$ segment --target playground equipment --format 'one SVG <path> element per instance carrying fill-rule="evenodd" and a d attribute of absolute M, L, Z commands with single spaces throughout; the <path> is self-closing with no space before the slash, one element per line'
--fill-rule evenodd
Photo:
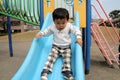
<path fill-rule="evenodd" d="M 46 37 L 41 39 L 35 38 L 32 43 L 30 50 L 24 62 L 18 71 L 11 80 L 27 80 L 25 79 L 32 80 L 41 80 L 40 78 L 40 74 L 42 70 L 48 56 L 49 51 L 50 52 L 52 45 L 52 36 L 51 36 L 47 38 Z M 72 35 L 73 39 L 72 37 L 73 42 L 71 48 L 72 46 L 72 56 L 73 54 L 72 60 L 73 74 L 76 80 L 85 80 L 84 71 L 83 64 L 82 51 L 81 47 L 77 44 L 73 43 L 75 42 L 75 37 L 73 36 Z M 63 75 L 61 73 L 62 63 L 62 59 L 60 56 L 55 63 L 53 70 L 54 71 L 50 74 L 48 79 L 51 80 L 55 80 L 59 79 L 60 80 L 64 80 Z M 44 22 L 43 26 L 41 30 L 42 30 L 49 26 L 52 22 L 52 17 L 50 13 L 46 16 L 46 18 Z M 75 23 L 75 25 L 79 24 L 79 20 L 76 18 L 77 19 Z M 76 13 L 77 18 L 78 17 L 78 13 Z"/>
<path fill-rule="evenodd" d="M 103 56 L 106 61 L 106 63 L 107 61 L 111 68 L 112 66 L 113 68 L 113 63 L 115 62 L 117 63 L 119 68 L 120 68 L 120 63 L 118 61 L 118 57 L 120 54 L 120 53 L 116 53 L 116 55 L 113 51 L 113 49 L 116 47 L 111 47 L 105 37 L 97 23 L 92 23 L 91 29 L 92 35 L 101 52 Z M 114 62 L 113 62 L 113 61 L 114 61 Z"/>
<path fill-rule="evenodd" d="M 48 13 L 53 11 L 55 9 L 53 8 L 62 7 L 67 8 L 70 14 L 70 18 L 74 20 L 73 24 L 79 26 L 82 28 L 83 36 L 83 47 L 81 51 L 81 47 L 76 44 L 72 44 L 73 46 L 72 51 L 74 54 L 72 61 L 72 66 L 74 67 L 73 71 L 74 77 L 75 75 L 76 80 L 84 80 L 84 74 L 82 50 L 83 50 L 84 57 L 85 61 L 85 73 L 89 73 L 90 65 L 90 47 L 91 41 L 90 32 L 91 14 L 90 0 L 18 0 L 0 0 L 0 14 L 7 15 L 5 16 L 10 16 L 8 19 L 8 27 L 9 34 L 8 34 L 10 38 L 9 37 L 10 47 L 10 55 L 13 56 L 12 47 L 11 30 L 10 23 L 10 17 L 29 23 L 40 27 L 41 30 L 45 29 L 49 24 L 50 26 L 52 20 L 50 17 L 51 15 L 48 16 Z M 23 64 L 15 75 L 12 79 L 13 80 L 27 80 L 25 79 L 34 80 L 32 79 L 36 80 L 40 78 L 40 75 L 39 75 L 43 66 L 42 65 L 44 64 L 45 60 L 46 59 L 42 57 L 47 57 L 47 54 L 44 53 L 49 53 L 51 46 L 51 41 L 52 36 L 48 38 L 38 39 L 34 39 L 33 41 L 29 52 L 23 63 Z M 62 64 L 62 63 L 61 59 L 57 59 L 59 60 L 54 64 L 56 65 L 54 69 L 55 70 L 59 72 L 54 72 L 51 74 L 50 75 L 49 79 L 52 80 L 56 80 L 57 77 L 59 80 L 63 80 L 63 78 L 60 72 L 60 66 L 57 66 Z M 73 36 L 73 41 L 75 41 L 75 39 Z M 43 19 L 46 17 L 46 20 Z M 42 45 L 38 45 L 38 43 L 40 44 Z M 67 2 L 70 1 L 72 2 Z M 49 43 L 50 43 L 50 44 L 46 44 Z M 49 18 L 49 22 L 48 20 Z M 37 47 L 37 51 L 36 49 Z M 79 20 L 80 19 L 82 20 Z M 45 52 L 46 51 L 48 52 Z"/>
<path fill-rule="evenodd" d="M 29 0 L 31 1 L 27 0 L 1 0 L 0 5 L 1 9 L 0 7 L 0 13 L 5 15 L 8 16 L 9 16 L 16 19 L 27 22 L 28 23 L 38 26 L 40 25 L 39 19 L 40 13 L 40 5 L 39 7 L 40 3 L 40 0 Z M 37 11 L 34 11 L 35 10 Z"/>
<path fill-rule="evenodd" d="M 92 35 L 101 52 L 103 56 L 106 61 L 110 66 L 111 67 L 115 66 L 113 64 L 115 61 L 117 63 L 119 68 L 120 68 L 119 57 L 120 53 L 118 51 L 117 54 L 114 50 L 119 46 L 116 47 L 117 44 L 115 43 L 118 42 L 120 40 L 120 36 L 119 36 L 117 31 L 109 18 L 102 5 L 99 0 L 96 0 L 101 8 L 107 19 L 110 23 L 114 32 L 116 35 L 118 39 L 116 42 L 115 36 L 112 36 L 113 32 L 111 35 L 111 33 L 104 22 L 104 21 L 96 8 L 93 4 L 91 5 L 96 12 L 99 17 L 101 21 L 100 22 L 104 24 L 104 27 L 107 33 L 110 38 L 110 39 L 112 42 L 113 44 L 114 42 L 114 46 L 111 46 L 107 39 L 105 37 L 100 28 L 99 24 L 95 23 L 92 23 L 91 30 Z"/>

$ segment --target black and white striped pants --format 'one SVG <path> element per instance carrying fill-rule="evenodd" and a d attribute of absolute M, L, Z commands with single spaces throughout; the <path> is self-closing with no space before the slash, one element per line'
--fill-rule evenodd
<path fill-rule="evenodd" d="M 50 54 L 44 67 L 45 70 L 52 72 L 52 70 L 54 63 L 59 56 L 62 56 L 63 58 L 63 63 L 64 61 L 62 68 L 62 72 L 65 71 L 70 71 L 71 73 L 71 51 L 70 47 L 66 48 L 60 48 L 56 46 L 53 46 Z"/>

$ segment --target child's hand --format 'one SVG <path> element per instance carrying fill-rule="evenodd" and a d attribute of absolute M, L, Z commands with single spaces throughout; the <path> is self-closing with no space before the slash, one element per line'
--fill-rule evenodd
<path fill-rule="evenodd" d="M 37 38 L 41 38 L 43 36 L 41 32 L 40 34 L 36 34 L 35 38 L 36 37 Z"/>
<path fill-rule="evenodd" d="M 76 41 L 81 47 L 82 45 L 82 41 L 79 37 Z"/>

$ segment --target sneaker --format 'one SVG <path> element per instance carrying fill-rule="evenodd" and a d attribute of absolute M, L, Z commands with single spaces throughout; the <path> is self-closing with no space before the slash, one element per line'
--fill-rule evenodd
<path fill-rule="evenodd" d="M 75 80 L 70 72 L 71 71 L 67 71 L 63 72 L 63 75 L 65 79 L 70 80 Z"/>
<path fill-rule="evenodd" d="M 48 80 L 48 75 L 50 72 L 50 71 L 46 69 L 42 69 L 44 70 L 41 72 L 41 79 L 44 80 Z"/>
<path fill-rule="evenodd" d="M 48 80 L 48 74 L 47 73 L 43 73 L 42 75 L 41 73 L 41 79 L 44 80 Z"/>

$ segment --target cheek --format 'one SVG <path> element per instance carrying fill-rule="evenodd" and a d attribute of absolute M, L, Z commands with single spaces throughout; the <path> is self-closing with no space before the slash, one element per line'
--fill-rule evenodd
<path fill-rule="evenodd" d="M 56 25 L 57 28 L 59 28 L 59 25 Z"/>
<path fill-rule="evenodd" d="M 55 28 L 60 29 L 60 26 L 58 25 L 55 26 L 57 27 Z"/>

